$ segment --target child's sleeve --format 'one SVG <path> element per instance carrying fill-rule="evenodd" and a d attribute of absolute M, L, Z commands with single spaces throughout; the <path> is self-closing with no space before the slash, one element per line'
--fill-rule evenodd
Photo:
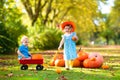
<path fill-rule="evenodd" d="M 18 49 L 21 53 L 22 52 L 23 48 L 21 45 Z"/>

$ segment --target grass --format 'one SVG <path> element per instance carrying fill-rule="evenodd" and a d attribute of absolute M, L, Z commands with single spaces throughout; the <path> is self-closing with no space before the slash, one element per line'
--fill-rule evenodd
<path fill-rule="evenodd" d="M 0 55 L 0 80 L 64 80 L 60 77 L 64 77 L 68 80 L 120 80 L 119 78 L 120 76 L 120 60 L 119 62 L 120 56 L 120 48 L 116 48 L 112 47 L 114 48 L 84 48 L 82 49 L 89 53 L 92 52 L 97 52 L 101 53 L 102 56 L 103 54 L 104 60 L 104 64 L 106 64 L 110 66 L 110 68 L 105 70 L 101 68 L 95 69 L 79 68 L 73 68 L 73 70 L 66 71 L 64 68 L 64 67 L 57 67 L 58 68 L 59 68 L 63 71 L 62 72 L 61 74 L 57 74 L 56 72 L 56 67 L 54 67 L 48 65 L 49 62 L 52 57 L 51 55 L 43 55 L 45 59 L 44 66 L 45 67 L 44 70 L 40 71 L 36 71 L 35 68 L 36 65 L 29 65 L 29 69 L 27 70 L 20 70 L 20 66 L 21 66 L 18 61 L 17 59 L 17 55 Z"/>

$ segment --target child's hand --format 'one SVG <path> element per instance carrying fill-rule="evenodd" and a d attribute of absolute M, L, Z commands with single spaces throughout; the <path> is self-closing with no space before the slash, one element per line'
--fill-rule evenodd
<path fill-rule="evenodd" d="M 25 56 L 22 56 L 22 58 L 25 58 Z"/>

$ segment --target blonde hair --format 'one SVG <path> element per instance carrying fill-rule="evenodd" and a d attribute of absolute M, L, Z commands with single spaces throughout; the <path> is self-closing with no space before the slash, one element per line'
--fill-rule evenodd
<path fill-rule="evenodd" d="M 22 42 L 26 40 L 27 38 L 28 40 L 28 37 L 24 35 L 21 39 L 21 43 L 24 43 Z"/>

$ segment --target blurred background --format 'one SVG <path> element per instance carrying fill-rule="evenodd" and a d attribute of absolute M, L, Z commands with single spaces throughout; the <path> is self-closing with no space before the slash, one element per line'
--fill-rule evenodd
<path fill-rule="evenodd" d="M 36 51 L 43 50 L 53 49 L 57 49 L 58 46 L 61 39 L 61 35 L 64 33 L 59 29 L 59 26 L 62 22 L 67 21 L 73 21 L 76 25 L 76 32 L 79 38 L 79 40 L 76 45 L 89 46 L 97 46 L 116 45 L 120 45 L 120 0 L 0 0 L 0 54 L 2 54 L 15 53 L 20 43 L 21 36 L 26 35 L 29 37 L 29 43 L 30 50 Z"/>

